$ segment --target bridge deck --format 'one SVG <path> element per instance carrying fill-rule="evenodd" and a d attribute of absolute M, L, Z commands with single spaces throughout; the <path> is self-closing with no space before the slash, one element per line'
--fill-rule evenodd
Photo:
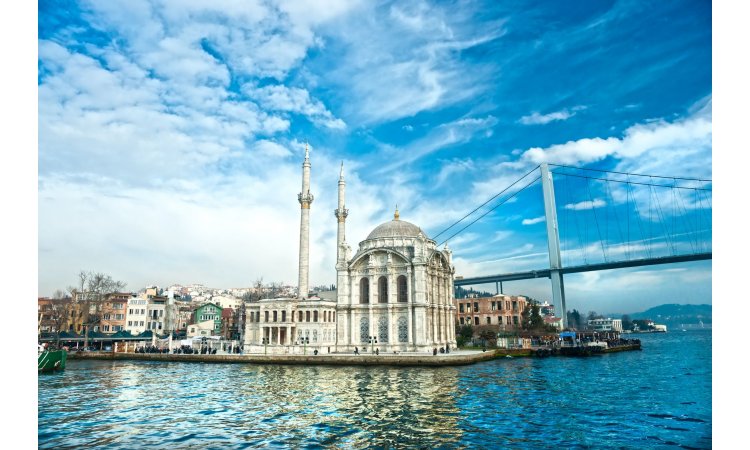
<path fill-rule="evenodd" d="M 705 253 L 640 259 L 625 261 L 600 263 L 584 265 L 565 267 L 560 270 L 562 274 L 576 273 L 633 267 L 677 263 L 712 259 L 712 252 L 705 252 Z M 538 278 L 550 278 L 551 268 L 544 269 L 487 276 L 466 278 L 458 278 L 454 280 L 454 286 L 462 286 L 473 285 Z"/>

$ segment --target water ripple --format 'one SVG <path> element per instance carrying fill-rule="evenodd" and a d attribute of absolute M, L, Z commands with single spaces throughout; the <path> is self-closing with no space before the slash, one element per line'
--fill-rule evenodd
<path fill-rule="evenodd" d="M 140 361 L 70 361 L 65 372 L 39 378 L 39 448 L 261 448 L 583 448 L 711 448 L 711 332 L 691 332 L 643 337 L 644 351 L 613 354 L 592 358 L 514 358 L 455 368 L 327 367 L 189 364 Z"/>

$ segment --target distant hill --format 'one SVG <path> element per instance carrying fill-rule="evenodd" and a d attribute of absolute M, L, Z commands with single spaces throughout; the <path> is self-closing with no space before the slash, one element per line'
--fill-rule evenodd
<path fill-rule="evenodd" d="M 688 327 L 697 326 L 702 322 L 704 326 L 709 327 L 712 321 L 712 306 L 708 304 L 693 305 L 665 304 L 654 307 L 642 312 L 634 313 L 630 314 L 631 319 L 650 319 L 657 323 L 667 325 L 669 329 L 682 325 Z"/>

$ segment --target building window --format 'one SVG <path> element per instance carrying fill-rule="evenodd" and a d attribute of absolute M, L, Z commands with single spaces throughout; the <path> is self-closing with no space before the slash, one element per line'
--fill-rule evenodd
<path fill-rule="evenodd" d="M 516 325 L 518 324 L 518 316 L 513 316 L 513 324 Z"/>
<path fill-rule="evenodd" d="M 464 305 L 465 304 L 461 303 L 459 305 L 459 311 L 460 313 L 464 313 Z"/>
<path fill-rule="evenodd" d="M 269 311 L 265 311 L 265 322 L 269 322 Z"/>
<path fill-rule="evenodd" d="M 128 326 L 132 326 L 132 321 L 128 321 Z"/>
<path fill-rule="evenodd" d="M 298 311 L 298 322 L 302 322 L 303 320 L 303 313 L 302 311 Z"/>
<path fill-rule="evenodd" d="M 510 302 L 508 301 L 506 301 L 506 310 L 510 310 Z"/>
<path fill-rule="evenodd" d="M 306 322 L 310 322 L 310 311 L 305 311 L 305 314 Z"/>
<path fill-rule="evenodd" d="M 402 275 L 397 278 L 397 302 L 407 302 L 407 281 L 406 276 Z"/>
<path fill-rule="evenodd" d="M 378 303 L 388 303 L 388 292 L 387 279 L 385 276 L 381 276 L 378 280 Z"/>
<path fill-rule="evenodd" d="M 474 302 L 474 311 L 475 313 L 479 312 L 479 306 L 478 302 Z"/>
<path fill-rule="evenodd" d="M 378 338 L 379 342 L 384 343 L 388 343 L 388 322 L 386 317 L 380 317 L 378 324 Z"/>
<path fill-rule="evenodd" d="M 464 324 L 464 319 L 462 316 L 460 319 L 460 324 L 464 325 L 462 324 Z"/>
<path fill-rule="evenodd" d="M 335 314 L 336 314 L 334 310 L 333 315 L 333 320 L 331 321 L 335 322 Z"/>
<path fill-rule="evenodd" d="M 318 322 L 318 311 L 316 310 L 314 311 L 313 312 L 313 320 L 314 322 Z"/>
<path fill-rule="evenodd" d="M 362 278 L 360 281 L 360 303 L 364 304 L 368 304 L 369 302 L 369 280 L 366 278 Z"/>
<path fill-rule="evenodd" d="M 494 311 L 496 310 L 496 302 L 491 302 L 491 310 Z"/>
<path fill-rule="evenodd" d="M 281 320 L 282 322 L 286 322 L 286 311 L 284 310 L 281 315 L 282 319 Z"/>
<path fill-rule="evenodd" d="M 401 316 L 398 320 L 398 338 L 399 342 L 404 343 L 408 342 L 408 328 L 407 321 L 406 317 Z"/>
<path fill-rule="evenodd" d="M 475 325 L 479 325 L 479 317 L 474 317 Z"/>
<path fill-rule="evenodd" d="M 511 324 L 511 320 L 510 316 L 506 316 L 506 324 L 509 325 Z"/>
<path fill-rule="evenodd" d="M 491 317 L 486 317 L 486 322 L 488 325 L 491 324 Z"/>
<path fill-rule="evenodd" d="M 140 325 L 139 326 L 143 327 L 144 325 L 144 321 L 140 321 Z"/>
<path fill-rule="evenodd" d="M 277 322 L 277 314 L 278 312 L 274 310 L 273 313 L 273 322 Z"/>
<path fill-rule="evenodd" d="M 367 317 L 361 317 L 360 320 L 360 342 L 365 344 L 369 342 L 369 318 Z"/>

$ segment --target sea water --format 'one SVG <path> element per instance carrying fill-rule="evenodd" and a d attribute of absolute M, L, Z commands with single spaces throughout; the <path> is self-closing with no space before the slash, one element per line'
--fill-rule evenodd
<path fill-rule="evenodd" d="M 643 350 L 587 357 L 505 358 L 463 367 L 430 368 L 301 366 L 68 360 L 65 372 L 38 377 L 38 439 L 40 448 L 106 447 L 111 448 L 332 448 L 573 448 L 711 448 L 712 401 L 711 330 L 629 335 L 642 341 Z"/>

